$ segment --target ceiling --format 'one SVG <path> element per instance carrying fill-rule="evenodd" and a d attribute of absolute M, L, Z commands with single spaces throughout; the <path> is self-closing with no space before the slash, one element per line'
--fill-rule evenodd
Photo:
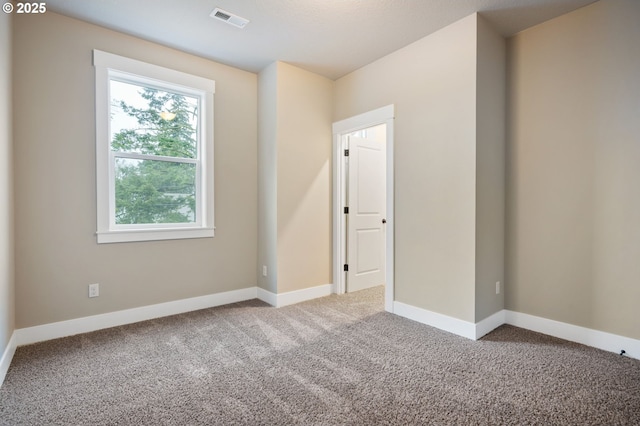
<path fill-rule="evenodd" d="M 257 72 L 278 59 L 332 79 L 336 79 L 475 12 L 479 12 L 505 37 L 550 19 L 591 3 L 596 0 L 47 0 L 47 9 L 168 46 L 252 72 Z M 251 21 L 243 30 L 208 16 L 217 7 L 245 18 Z"/>

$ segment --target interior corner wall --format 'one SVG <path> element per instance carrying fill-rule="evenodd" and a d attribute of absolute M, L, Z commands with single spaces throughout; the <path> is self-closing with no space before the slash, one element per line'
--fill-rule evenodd
<path fill-rule="evenodd" d="M 13 83 L 15 210 L 15 237 L 16 327 L 20 328 L 256 286 L 257 208 L 257 75 L 48 11 L 39 16 L 13 15 Z M 92 49 L 98 49 L 215 80 L 215 218 L 216 234 L 214 238 L 106 244 L 96 244 L 95 91 Z M 87 285 L 100 282 L 100 297 L 88 299 Z"/>
<path fill-rule="evenodd" d="M 261 288 L 279 294 L 323 285 L 331 284 L 332 270 L 331 266 L 332 174 L 331 159 L 332 145 L 333 81 L 283 62 L 275 62 L 259 73 L 259 208 L 258 281 Z M 267 277 L 262 276 L 262 265 L 267 266 Z"/>
<path fill-rule="evenodd" d="M 482 16 L 478 15 L 477 62 L 477 101 L 476 178 L 476 275 L 475 298 L 475 322 L 478 322 L 504 309 L 504 252 L 505 230 L 505 137 L 506 115 L 506 40 L 494 30 Z M 500 282 L 500 293 L 496 295 L 496 282 Z"/>
<path fill-rule="evenodd" d="M 11 105 L 12 81 L 11 65 L 12 61 L 12 17 L 8 14 L 0 14 L 0 91 L 3 95 L 0 99 L 0 359 L 4 353 L 15 328 L 14 315 L 14 228 L 13 223 L 14 217 L 13 186 L 12 109 Z"/>
<path fill-rule="evenodd" d="M 258 249 L 257 280 L 259 287 L 273 293 L 277 293 L 277 138 L 278 130 L 277 125 L 278 103 L 277 88 L 277 63 L 276 61 L 259 73 L 258 80 Z M 263 275 L 263 266 L 267 268 L 267 275 Z"/>
<path fill-rule="evenodd" d="M 475 323 L 476 129 L 476 61 L 477 15 L 474 14 L 337 80 L 334 121 L 340 120 L 390 104 L 395 104 L 395 263 L 395 301 Z"/>
<path fill-rule="evenodd" d="M 511 38 L 508 43 L 509 70 L 508 195 L 508 222 L 506 308 L 511 310 L 633 338 L 640 339 L 640 317 L 637 313 L 640 296 L 640 240 L 638 183 L 640 179 L 640 78 L 640 56 L 637 52 L 640 38 L 640 2 L 633 0 L 608 0 L 595 3 L 527 30 Z"/>
<path fill-rule="evenodd" d="M 277 293 L 284 293 L 332 283 L 332 123 L 334 82 L 326 78 L 283 62 L 277 62 Z"/>

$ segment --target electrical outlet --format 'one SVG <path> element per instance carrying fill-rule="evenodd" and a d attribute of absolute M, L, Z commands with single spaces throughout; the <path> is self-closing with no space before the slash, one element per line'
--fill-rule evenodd
<path fill-rule="evenodd" d="M 497 283 L 496 281 L 496 294 L 500 294 L 501 288 L 500 289 L 501 284 L 499 280 Z"/>
<path fill-rule="evenodd" d="M 267 275 L 267 267 L 268 266 L 264 265 L 262 267 L 262 273 L 263 277 L 266 277 Z"/>
<path fill-rule="evenodd" d="M 88 286 L 89 290 L 88 298 L 98 297 L 99 295 L 99 284 L 97 283 L 93 284 L 91 284 Z"/>

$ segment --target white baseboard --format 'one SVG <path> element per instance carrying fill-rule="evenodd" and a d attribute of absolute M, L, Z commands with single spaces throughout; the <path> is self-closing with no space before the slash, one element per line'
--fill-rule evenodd
<path fill-rule="evenodd" d="M 333 285 L 328 284 L 306 289 L 280 294 L 275 294 L 257 287 L 251 287 L 243 289 L 157 304 L 64 321 L 25 328 L 15 330 L 12 338 L 14 351 L 17 346 L 29 344 L 98 330 L 197 310 L 258 298 L 274 306 L 280 307 L 332 294 Z"/>
<path fill-rule="evenodd" d="M 476 340 L 476 325 L 472 323 L 438 313 L 406 304 L 394 300 L 393 310 L 394 314 L 446 331 L 463 337 Z"/>
<path fill-rule="evenodd" d="M 507 324 L 541 333 L 615 353 L 625 350 L 625 355 L 632 358 L 640 359 L 640 340 L 630 338 L 557 321 L 508 310 L 502 310 L 475 324 L 434 312 L 395 301 L 394 306 L 394 313 L 400 316 L 470 339 L 476 340 L 487 334 L 501 325 Z"/>
<path fill-rule="evenodd" d="M 267 303 L 278 308 L 314 299 L 331 295 L 333 293 L 334 287 L 332 283 L 308 288 L 289 292 L 276 294 L 260 288 L 258 288 L 258 293 L 257 297 Z"/>
<path fill-rule="evenodd" d="M 625 350 L 625 355 L 636 359 L 640 359 L 640 340 L 630 338 L 557 321 L 522 313 L 505 310 L 505 322 L 508 324 L 578 343 L 615 353 L 620 353 L 621 350 Z"/>
<path fill-rule="evenodd" d="M 277 295 L 277 303 L 276 307 L 281 307 L 298 303 L 322 297 L 328 296 L 332 294 L 332 284 L 327 284 L 300 290 L 283 293 Z"/>
<path fill-rule="evenodd" d="M 258 298 L 273 306 L 280 307 L 330 295 L 335 287 L 331 283 L 301 290 L 277 294 L 255 287 L 136 308 L 15 330 L 0 359 L 0 386 L 2 385 L 17 347 L 23 345 L 137 322 L 167 316 Z M 476 340 L 503 324 L 508 324 L 615 353 L 625 350 L 625 355 L 640 360 L 640 340 L 630 338 L 531 315 L 507 310 L 503 310 L 475 324 L 431 311 L 394 301 L 393 310 L 395 314 L 469 339 Z"/>
<path fill-rule="evenodd" d="M 16 340 L 16 336 L 14 331 L 0 359 L 0 386 L 2 386 L 17 347 Z"/>
<path fill-rule="evenodd" d="M 15 330 L 16 346 L 24 345 L 98 330 L 147 320 L 223 305 L 257 298 L 257 287 L 244 288 L 246 289 L 237 290 L 146 306 L 75 319 Z"/>
<path fill-rule="evenodd" d="M 506 310 L 502 310 L 486 318 L 475 324 L 476 333 L 475 334 L 475 340 L 477 340 L 489 333 L 500 326 L 506 323 Z"/>
<path fill-rule="evenodd" d="M 272 306 L 277 306 L 277 294 L 271 292 L 262 288 L 258 287 L 257 290 L 257 298 L 266 303 Z"/>

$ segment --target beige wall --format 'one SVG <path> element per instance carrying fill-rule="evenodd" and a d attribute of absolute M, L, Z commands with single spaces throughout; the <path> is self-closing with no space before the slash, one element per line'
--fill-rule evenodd
<path fill-rule="evenodd" d="M 640 296 L 640 225 L 640 200 L 638 189 L 640 178 L 640 56 L 637 52 L 640 38 L 640 2 L 632 0 L 608 0 L 596 3 L 523 32 L 509 40 L 509 107 L 511 112 L 509 134 L 507 280 L 506 305 L 508 309 L 630 337 L 640 339 L 640 317 L 637 313 Z"/>
<path fill-rule="evenodd" d="M 168 301 L 255 286 L 256 282 L 257 208 L 257 75 L 246 72 L 53 13 L 37 16 L 15 16 L 14 23 L 14 80 L 14 105 L 16 236 L 16 327 L 25 327 Z M 215 238 L 96 245 L 94 79 L 91 50 L 95 48 L 216 80 L 215 111 Z M 87 284 L 98 282 L 101 286 L 101 296 L 95 299 L 87 299 Z"/>
<path fill-rule="evenodd" d="M 0 91 L 2 95 L 0 99 L 0 359 L 14 330 L 14 276 L 13 203 L 13 181 L 12 172 L 13 168 L 11 95 L 12 91 L 11 80 L 11 56 L 12 50 L 11 15 L 2 13 L 0 17 Z"/>
<path fill-rule="evenodd" d="M 260 72 L 258 79 L 258 219 L 258 286 L 273 293 L 277 293 L 277 161 L 277 121 L 278 87 L 277 74 L 278 64 L 275 62 Z M 263 265 L 267 267 L 267 277 L 263 276 L 262 269 Z"/>
<path fill-rule="evenodd" d="M 21 77 L 14 80 L 13 155 L 10 100 L 4 97 L 0 107 L 0 194 L 0 292 L 0 350 L 13 331 L 13 276 L 12 195 L 15 199 L 15 240 L 16 326 L 22 327 L 258 285 L 270 291 L 281 293 L 331 282 L 331 122 L 393 103 L 396 107 L 396 300 L 474 323 L 503 308 L 640 339 L 640 317 L 635 314 L 640 296 L 640 242 L 638 182 L 640 177 L 640 103 L 640 57 L 635 53 L 640 34 L 640 3 L 632 0 L 603 0 L 521 33 L 508 42 L 507 223 L 506 280 L 501 279 L 501 187 L 500 116 L 502 40 L 475 14 L 334 82 L 286 64 L 274 63 L 259 76 L 52 13 L 36 17 L 16 16 L 13 23 L 13 70 L 9 70 L 11 46 L 9 15 L 0 16 L 1 83 L 9 94 L 11 72 Z M 93 71 L 90 51 L 95 48 L 216 79 L 216 238 L 210 239 L 99 245 L 95 243 L 95 164 Z M 89 300 L 86 295 L 88 283 L 101 282 L 101 297 Z M 495 294 L 495 281 L 503 281 L 506 300 Z M 261 264 L 269 265 L 269 277 L 261 277 Z"/>
<path fill-rule="evenodd" d="M 335 119 L 339 120 L 389 104 L 395 104 L 396 117 L 395 124 L 395 297 L 398 301 L 468 321 L 474 321 L 475 239 L 476 42 L 476 16 L 472 15 L 352 73 L 336 81 Z"/>
<path fill-rule="evenodd" d="M 333 81 L 285 63 L 277 62 L 278 104 L 277 194 L 278 270 L 278 293 L 287 292 L 332 283 L 331 259 L 332 255 L 332 168 L 331 163 L 332 145 Z"/>
<path fill-rule="evenodd" d="M 261 177 L 259 203 L 265 214 L 260 217 L 259 270 L 262 264 L 268 265 L 269 277 L 260 277 L 260 286 L 272 292 L 283 293 L 332 283 L 331 256 L 331 180 L 332 174 L 331 159 L 333 96 L 333 81 L 282 62 L 276 62 L 261 72 L 259 77 L 260 89 L 260 131 L 259 152 Z"/>
<path fill-rule="evenodd" d="M 505 230 L 505 162 L 506 78 L 506 41 L 483 18 L 479 16 L 477 38 L 477 72 L 476 127 L 476 254 L 475 323 L 504 309 L 504 252 Z M 496 294 L 496 282 L 501 282 L 500 294 Z"/>

